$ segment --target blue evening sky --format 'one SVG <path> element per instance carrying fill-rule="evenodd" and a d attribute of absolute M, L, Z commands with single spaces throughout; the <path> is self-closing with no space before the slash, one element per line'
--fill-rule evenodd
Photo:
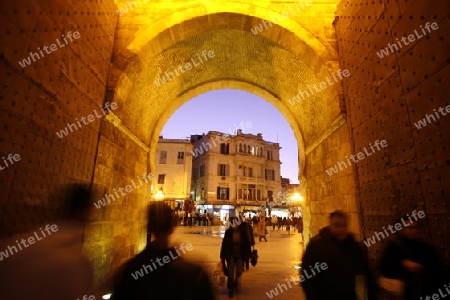
<path fill-rule="evenodd" d="M 280 151 L 281 163 L 281 173 L 282 177 L 289 178 L 292 183 L 298 183 L 297 141 L 291 128 L 286 120 L 278 110 L 271 104 L 265 100 L 253 94 L 240 90 L 224 89 L 205 93 L 193 98 L 180 107 L 170 118 L 165 125 L 161 134 L 166 138 L 176 138 L 187 139 L 193 134 L 199 134 L 206 133 L 213 130 L 228 133 L 233 132 L 234 135 L 236 128 L 242 128 L 244 133 L 251 133 L 253 134 L 262 133 L 264 140 L 271 142 L 279 142 L 282 148 Z M 252 128 L 246 128 L 245 122 L 252 122 Z M 243 121 L 244 127 L 240 126 L 241 121 Z"/>

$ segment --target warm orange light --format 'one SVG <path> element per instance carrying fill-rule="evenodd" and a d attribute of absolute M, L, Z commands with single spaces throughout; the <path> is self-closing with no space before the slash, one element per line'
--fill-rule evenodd
<path fill-rule="evenodd" d="M 155 200 L 162 200 L 164 199 L 164 195 L 162 191 L 160 189 L 154 196 Z"/>
<path fill-rule="evenodd" d="M 301 201 L 299 202 L 303 201 L 303 198 L 300 193 L 294 193 L 291 198 L 293 201 Z"/>

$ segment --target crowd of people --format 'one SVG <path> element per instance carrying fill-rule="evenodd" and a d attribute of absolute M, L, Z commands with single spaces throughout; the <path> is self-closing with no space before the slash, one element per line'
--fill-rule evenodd
<path fill-rule="evenodd" d="M 317 235 L 311 238 L 303 254 L 299 279 L 307 300 L 357 300 L 356 277 L 361 274 L 366 277 L 367 292 L 363 299 L 374 300 L 382 294 L 389 299 L 415 300 L 440 299 L 438 295 L 450 295 L 450 277 L 449 270 L 437 248 L 428 241 L 419 221 L 401 219 L 404 227 L 388 239 L 378 260 L 380 264 L 369 267 L 367 248 L 348 231 L 348 215 L 338 209 L 329 215 L 329 225 L 321 229 Z M 0 271 L 0 285 L 2 299 L 61 299 L 94 298 L 93 275 L 88 258 L 82 254 L 84 227 L 89 220 L 90 192 L 86 186 L 80 185 L 70 188 L 66 202 L 68 206 L 66 219 L 58 221 L 58 231 L 32 247 L 10 257 L 3 253 Z M 169 245 L 170 237 L 179 222 L 179 217 L 166 203 L 156 202 L 149 205 L 147 230 L 150 236 L 145 249 L 124 264 L 114 278 L 112 300 L 177 299 L 192 299 L 213 300 L 215 296 L 210 276 L 202 267 L 185 260 L 180 252 L 184 253 L 184 243 L 178 249 Z M 249 270 L 249 260 L 255 257 L 255 236 L 259 236 L 259 241 L 266 238 L 268 228 L 290 231 L 293 226 L 300 234 L 304 228 L 302 218 L 279 218 L 275 216 L 255 216 L 250 218 L 239 215 L 229 219 L 229 228 L 225 231 L 220 250 L 220 260 L 223 271 L 227 278 L 228 295 L 231 299 L 240 288 L 239 280 L 244 270 Z M 3 241 L 1 249 L 19 247 L 18 236 Z M 383 278 L 392 282 L 389 286 L 381 283 Z M 22 236 L 29 237 L 33 233 L 27 232 Z M 131 276 L 140 272 L 141 276 Z"/>
<path fill-rule="evenodd" d="M 175 216 L 177 221 L 177 225 L 186 226 L 212 226 L 213 224 L 213 215 L 212 213 L 208 213 L 202 214 L 194 212 L 189 212 L 179 211 L 175 213 Z"/>

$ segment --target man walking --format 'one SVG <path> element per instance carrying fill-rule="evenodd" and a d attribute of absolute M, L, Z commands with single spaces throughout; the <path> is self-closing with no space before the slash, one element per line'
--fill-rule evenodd
<path fill-rule="evenodd" d="M 366 256 L 361 247 L 347 229 L 347 216 L 344 212 L 337 210 L 330 214 L 330 222 L 328 226 L 320 230 L 319 234 L 312 238 L 305 251 L 302 262 L 303 289 L 308 300 L 325 300 L 334 299 L 357 300 L 355 288 L 356 275 L 363 274 L 367 275 L 367 281 L 369 284 L 369 300 L 375 300 L 373 280 L 369 271 Z M 311 268 L 317 264 L 321 264 L 325 263 L 328 267 L 319 273 L 314 272 Z"/>
<path fill-rule="evenodd" d="M 226 276 L 228 276 L 228 280 L 227 284 L 229 292 L 229 298 L 233 298 L 234 292 L 238 286 L 238 281 L 241 276 L 243 267 L 243 262 L 245 258 L 250 257 L 251 253 L 251 243 L 248 236 L 246 226 L 241 224 L 236 226 L 237 222 L 236 217 L 230 217 L 230 222 L 231 226 L 225 232 L 221 247 L 220 256 L 223 269 Z"/>
<path fill-rule="evenodd" d="M 277 227 L 278 222 L 278 218 L 274 215 L 272 215 L 271 222 L 272 228 L 273 226 L 273 230 L 274 232 L 276 225 Z M 279 227 L 278 228 L 279 230 Z"/>

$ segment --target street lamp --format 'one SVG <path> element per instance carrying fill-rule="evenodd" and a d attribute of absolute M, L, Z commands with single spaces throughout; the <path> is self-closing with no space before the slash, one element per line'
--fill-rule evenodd
<path fill-rule="evenodd" d="M 304 201 L 303 200 L 303 198 L 300 193 L 297 192 L 295 193 L 291 196 L 291 199 L 295 207 L 296 211 L 297 213 L 299 208 L 298 209 L 300 202 Z"/>
<path fill-rule="evenodd" d="M 303 201 L 303 198 L 300 193 L 294 193 L 292 197 L 290 198 L 294 201 L 301 201 L 299 202 Z"/>
<path fill-rule="evenodd" d="M 155 200 L 160 201 L 162 201 L 164 199 L 164 195 L 162 191 L 163 190 L 159 190 L 154 196 Z"/>

